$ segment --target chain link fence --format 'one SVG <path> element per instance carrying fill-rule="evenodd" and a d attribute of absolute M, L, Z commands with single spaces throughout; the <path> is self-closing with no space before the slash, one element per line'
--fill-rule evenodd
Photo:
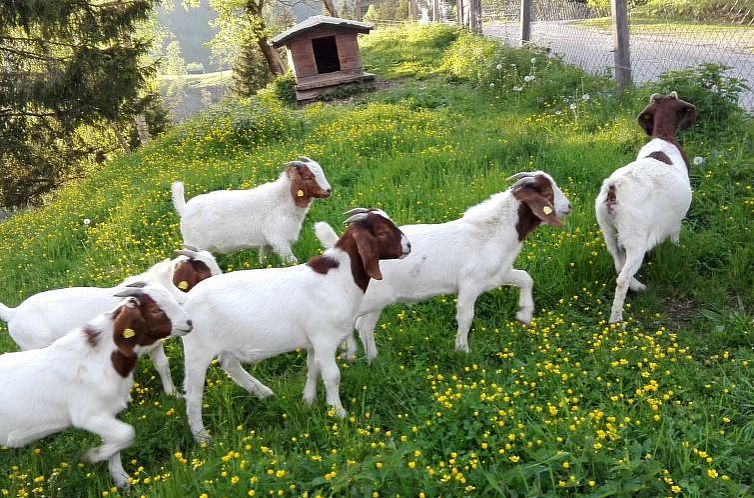
<path fill-rule="evenodd" d="M 632 77 L 635 84 L 653 80 L 666 71 L 690 68 L 705 63 L 714 63 L 732 67 L 725 74 L 744 81 L 750 87 L 754 88 L 754 9 L 752 0 L 726 0 L 716 2 L 714 11 L 686 14 L 649 8 L 647 4 L 629 9 L 630 52 Z M 565 61 L 578 66 L 593 74 L 613 74 L 614 63 L 613 46 L 613 23 L 609 7 L 598 7 L 581 0 L 531 0 L 531 34 L 529 42 L 563 57 Z M 520 24 L 521 0 L 499 0 L 483 7 L 484 34 L 499 38 L 514 46 L 520 45 Z M 754 93 L 750 90 L 742 93 L 739 104 L 749 112 L 754 112 Z"/>

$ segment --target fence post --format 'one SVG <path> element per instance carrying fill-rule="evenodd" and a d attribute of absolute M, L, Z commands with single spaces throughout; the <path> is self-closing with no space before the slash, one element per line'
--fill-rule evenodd
<path fill-rule="evenodd" d="M 613 21 L 613 31 L 615 78 L 619 89 L 624 89 L 632 85 L 632 81 L 630 56 L 629 33 L 629 26 L 626 0 L 611 0 L 611 6 Z"/>
<path fill-rule="evenodd" d="M 481 0 L 469 0 L 469 25 L 470 29 L 473 33 L 482 34 L 482 4 Z"/>
<path fill-rule="evenodd" d="M 531 0 L 521 0 L 520 21 L 520 46 L 526 46 L 530 42 L 531 36 Z"/>
<path fill-rule="evenodd" d="M 456 0 L 457 8 L 457 22 L 460 27 L 464 26 L 464 0 Z"/>

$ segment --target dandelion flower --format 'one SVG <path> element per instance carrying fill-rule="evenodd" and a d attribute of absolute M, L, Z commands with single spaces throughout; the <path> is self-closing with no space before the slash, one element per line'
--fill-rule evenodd
<path fill-rule="evenodd" d="M 571 110 L 575 110 L 577 108 L 577 104 L 575 103 L 571 103 L 569 107 Z"/>
<path fill-rule="evenodd" d="M 503 68 L 502 64 L 498 64 L 497 63 L 496 68 L 498 71 L 502 70 L 502 66 Z"/>
<path fill-rule="evenodd" d="M 582 96 L 582 100 L 586 101 L 590 100 L 590 95 L 588 94 L 583 94 Z"/>
<path fill-rule="evenodd" d="M 529 82 L 534 80 L 536 78 L 532 75 L 527 75 L 524 77 L 524 81 Z"/>
<path fill-rule="evenodd" d="M 91 220 L 89 218 L 85 218 L 83 221 L 84 226 L 89 226 L 91 224 Z"/>
<path fill-rule="evenodd" d="M 515 86 L 511 89 L 515 92 L 521 92 L 523 88 L 520 86 Z"/>
<path fill-rule="evenodd" d="M 494 82 L 491 82 L 489 85 L 490 88 L 494 88 L 495 86 Z"/>
<path fill-rule="evenodd" d="M 693 160 L 693 164 L 696 166 L 698 166 L 704 163 L 706 159 L 705 158 L 700 156 L 696 156 Z"/>

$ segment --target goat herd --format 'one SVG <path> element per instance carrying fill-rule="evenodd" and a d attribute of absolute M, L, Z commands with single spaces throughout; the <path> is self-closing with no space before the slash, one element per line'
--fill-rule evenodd
<path fill-rule="evenodd" d="M 478 295 L 505 284 L 520 287 L 518 321 L 530 323 L 534 309 L 531 275 L 512 267 L 526 237 L 541 224 L 560 226 L 572 207 L 551 176 L 541 171 L 516 173 L 514 185 L 466 211 L 462 218 L 445 223 L 397 227 L 383 210 L 357 208 L 348 212 L 345 232 L 339 238 L 327 222 L 316 223 L 315 232 L 326 251 L 303 265 L 222 273 L 210 251 L 225 253 L 257 247 L 262 259 L 270 248 L 291 264 L 297 261 L 291 250 L 313 198 L 327 198 L 332 191 L 319 164 L 305 156 L 289 164 L 277 180 L 249 190 L 216 191 L 185 201 L 181 182 L 172 184 L 173 203 L 180 217 L 184 246 L 175 259 L 166 260 L 112 288 L 65 288 L 35 294 L 13 309 L 0 304 L 0 318 L 8 322 L 9 333 L 23 351 L 0 355 L 0 445 L 18 447 L 73 425 L 101 436 L 103 444 L 85 453 L 88 462 L 108 461 L 112 478 L 119 487 L 129 487 L 128 475 L 121 464 L 120 451 L 132 444 L 135 429 L 115 418 L 128 404 L 137 357 L 146 352 L 153 360 L 166 393 L 176 393 L 161 340 L 173 336 L 182 336 L 185 358 L 185 399 L 189 425 L 196 440 L 208 439 L 201 413 L 206 370 L 214 358 L 233 381 L 260 399 L 273 392 L 244 369 L 241 363 L 254 362 L 300 348 L 307 350 L 307 376 L 302 399 L 310 404 L 315 401 L 318 376 L 324 381 L 327 402 L 339 417 L 346 415 L 339 396 L 340 372 L 336 362 L 337 347 L 346 340 L 348 358 L 353 360 L 357 348 L 351 332 L 356 327 L 369 361 L 377 355 L 373 332 L 383 307 L 396 302 L 415 301 L 441 294 L 458 294 L 456 350 L 469 352 L 468 336 Z M 652 95 L 638 122 L 652 138 L 639 152 L 637 160 L 615 171 L 603 184 L 596 201 L 596 215 L 618 275 L 610 322 L 621 322 L 626 289 L 641 290 L 645 287 L 634 277 L 647 250 L 669 237 L 677 244 L 682 220 L 690 206 L 691 194 L 686 156 L 675 139 L 675 130 L 687 128 L 696 120 L 696 109 L 672 93 L 668 96 Z"/>

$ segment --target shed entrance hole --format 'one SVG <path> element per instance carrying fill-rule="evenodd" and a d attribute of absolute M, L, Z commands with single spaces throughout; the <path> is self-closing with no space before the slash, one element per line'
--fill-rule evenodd
<path fill-rule="evenodd" d="M 314 55 L 317 67 L 318 73 L 327 73 L 339 71 L 341 70 L 338 52 L 335 36 L 328 36 L 326 37 L 312 39 L 312 43 Z"/>

